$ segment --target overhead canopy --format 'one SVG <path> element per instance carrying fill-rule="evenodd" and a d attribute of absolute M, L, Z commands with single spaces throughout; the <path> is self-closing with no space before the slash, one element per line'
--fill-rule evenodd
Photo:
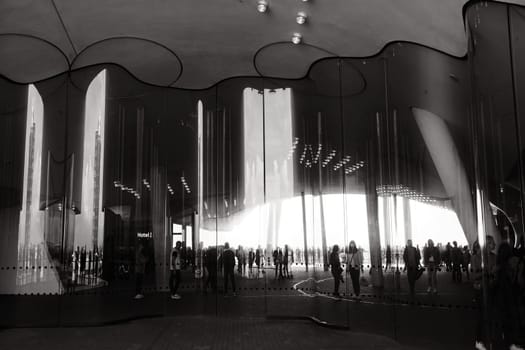
<path fill-rule="evenodd" d="M 0 5 L 0 74 L 15 81 L 25 83 L 38 81 L 66 71 L 100 63 L 113 63 L 121 65 L 142 81 L 156 85 L 186 88 L 206 88 L 227 77 L 260 74 L 288 78 L 297 78 L 305 75 L 311 63 L 320 58 L 331 56 L 364 57 L 376 54 L 389 42 L 401 40 L 422 44 L 455 56 L 464 56 L 468 49 L 461 10 L 467 0 L 311 0 L 306 2 L 298 0 L 268 0 L 269 10 L 265 13 L 258 13 L 255 0 L 1 0 Z M 298 25 L 294 19 L 300 10 L 309 16 L 305 25 Z M 290 41 L 294 32 L 301 33 L 304 45 L 293 45 Z M 525 4 L 525 0 L 513 0 L 512 3 Z"/>

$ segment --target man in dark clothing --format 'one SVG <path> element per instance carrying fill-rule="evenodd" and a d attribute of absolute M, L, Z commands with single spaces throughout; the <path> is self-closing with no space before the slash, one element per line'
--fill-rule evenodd
<path fill-rule="evenodd" d="M 227 294 L 228 288 L 228 279 L 230 279 L 232 286 L 233 294 L 236 295 L 236 291 L 234 274 L 235 260 L 235 253 L 229 248 L 229 243 L 225 243 L 225 249 L 222 255 L 222 262 L 224 269 L 224 293 Z"/>
<path fill-rule="evenodd" d="M 447 272 L 452 271 L 451 263 L 452 259 L 451 254 L 452 256 L 452 247 L 450 243 L 451 242 L 447 242 L 446 249 L 445 247 L 445 251 L 443 254 L 443 260 L 446 266 L 446 270 Z"/>
<path fill-rule="evenodd" d="M 410 294 L 413 297 L 415 294 L 415 283 L 417 279 L 417 275 L 418 269 L 420 262 L 421 257 L 419 252 L 412 244 L 412 240 L 408 240 L 406 247 L 403 254 L 403 258 L 408 279 Z"/>
<path fill-rule="evenodd" d="M 255 256 L 255 263 L 257 267 L 257 279 L 259 276 L 259 274 L 261 266 L 261 250 L 260 246 L 259 246 L 256 251 Z"/>
<path fill-rule="evenodd" d="M 456 241 L 453 242 L 453 247 L 451 251 L 453 282 L 458 282 L 459 284 L 462 280 L 461 266 L 463 261 L 463 255 Z"/>

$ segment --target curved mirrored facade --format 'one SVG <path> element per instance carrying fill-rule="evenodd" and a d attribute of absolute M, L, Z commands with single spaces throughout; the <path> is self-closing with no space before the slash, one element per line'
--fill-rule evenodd
<path fill-rule="evenodd" d="M 438 327 L 449 336 L 439 340 L 442 345 L 463 348 L 476 339 L 495 343 L 518 342 L 523 333 L 523 208 L 523 174 L 520 85 L 525 76 L 521 61 L 525 48 L 520 40 L 525 24 L 525 9 L 515 6 L 485 2 L 471 4 L 464 15 L 470 47 L 467 58 L 457 58 L 413 43 L 390 43 L 379 55 L 367 58 L 325 58 L 314 63 L 305 78 L 292 80 L 262 77 L 229 78 L 204 91 L 163 88 L 141 83 L 118 65 L 94 65 L 25 86 L 0 78 L 0 300 L 5 311 L 1 326 L 43 326 L 99 323 L 145 316 L 190 314 L 264 316 L 271 318 L 308 318 L 337 327 L 376 332 L 407 344 L 426 346 L 411 339 L 414 330 L 430 343 L 439 337 L 430 325 L 433 319 L 449 319 Z"/>

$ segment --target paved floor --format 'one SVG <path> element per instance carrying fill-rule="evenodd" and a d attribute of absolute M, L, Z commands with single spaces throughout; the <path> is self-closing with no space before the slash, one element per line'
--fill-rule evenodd
<path fill-rule="evenodd" d="M 352 344 L 344 341 L 354 339 L 362 349 L 409 347 L 423 349 L 464 349 L 472 347 L 479 311 L 472 304 L 472 288 L 469 283 L 452 284 L 447 273 L 440 274 L 440 288 L 438 296 L 425 293 L 426 281 L 423 276 L 418 282 L 416 299 L 412 300 L 407 293 L 406 276 L 401 275 L 401 290 L 394 289 L 392 276 L 385 276 L 385 288 L 380 290 L 369 287 L 365 280 L 362 284 L 362 301 L 353 300 L 350 280 L 341 285 L 342 300 L 331 297 L 333 280 L 328 272 L 318 271 L 314 273 L 296 272 L 293 279 L 276 280 L 270 270 L 258 279 L 236 276 L 239 294 L 235 297 L 221 293 L 222 280 L 219 280 L 219 293 L 203 293 L 201 281 L 192 279 L 188 270 L 184 275 L 179 293 L 183 296 L 182 300 L 171 300 L 164 286 L 148 288 L 143 300 L 134 300 L 133 280 L 115 281 L 108 287 L 62 295 L 25 295 L 0 296 L 0 327 L 34 327 L 30 329 L 8 329 L 0 333 L 0 349 L 9 349 L 19 338 L 21 349 L 42 339 L 64 345 L 59 348 L 67 348 L 80 339 L 84 342 L 100 340 L 101 349 L 126 348 L 132 349 L 151 348 L 169 349 L 173 338 L 168 334 L 180 334 L 190 349 L 195 345 L 207 350 L 214 343 L 228 349 L 227 342 L 248 342 L 244 337 L 237 338 L 239 329 L 249 339 L 262 337 L 260 349 L 277 339 L 290 339 L 290 347 L 309 339 L 313 342 L 303 348 L 331 348 L 340 341 L 343 349 Z M 332 324 L 349 328 L 346 332 L 330 330 L 296 321 L 266 321 L 266 316 L 312 316 Z M 143 317 L 156 317 L 130 323 L 114 324 Z M 376 339 L 381 341 L 376 348 L 376 343 L 358 339 Z M 154 342 L 154 335 L 161 331 L 165 332 Z M 82 328 L 82 326 L 106 325 L 104 327 Z M 167 344 L 163 347 L 151 347 L 151 344 Z M 242 318 L 242 322 L 237 324 L 236 317 Z M 119 343 L 123 347 L 111 347 Z M 70 334 L 78 334 L 70 339 Z"/>
<path fill-rule="evenodd" d="M 51 349 L 96 349 L 101 350 L 120 349 L 134 350 L 145 349 L 193 349 L 197 350 L 218 349 L 277 349 L 281 350 L 290 349 L 392 349 L 418 349 L 419 347 L 404 346 L 387 337 L 355 331 L 334 330 L 318 326 L 306 321 L 274 320 L 267 320 L 263 318 L 223 318 L 199 316 L 187 316 L 185 317 L 168 317 L 156 319 L 144 319 L 112 326 L 79 328 L 35 328 L 11 329 L 0 332 L 0 348 L 21 350 L 28 349 L 46 350 Z"/>

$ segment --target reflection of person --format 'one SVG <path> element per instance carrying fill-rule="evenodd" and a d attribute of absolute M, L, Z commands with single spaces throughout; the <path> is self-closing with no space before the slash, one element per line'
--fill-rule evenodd
<path fill-rule="evenodd" d="M 466 275 L 468 281 L 470 281 L 470 274 L 469 267 L 471 260 L 471 255 L 468 246 L 464 246 L 463 251 L 463 258 L 462 262 L 463 270 L 465 271 Z"/>
<path fill-rule="evenodd" d="M 289 252 L 288 245 L 285 245 L 284 251 L 283 254 L 283 273 L 284 277 L 288 278 L 290 277 L 289 270 Z"/>
<path fill-rule="evenodd" d="M 225 243 L 224 250 L 222 254 L 222 262 L 224 270 L 224 293 L 227 294 L 228 288 L 228 279 L 230 279 L 232 286 L 233 294 L 236 295 L 235 279 L 234 275 L 235 259 L 235 255 L 233 251 L 229 248 L 229 243 Z"/>
<path fill-rule="evenodd" d="M 206 251 L 205 260 L 205 266 L 208 273 L 204 288 L 205 294 L 207 289 L 210 284 L 213 292 L 216 292 L 217 286 L 217 250 L 215 247 L 211 247 Z"/>
<path fill-rule="evenodd" d="M 255 263 L 257 267 L 257 277 L 259 277 L 260 267 L 261 269 L 261 259 L 264 260 L 264 257 L 261 256 L 261 250 L 260 246 L 256 249 L 255 258 Z"/>
<path fill-rule="evenodd" d="M 386 260 L 385 271 L 389 271 L 387 270 L 391 267 L 392 261 L 392 253 L 390 245 L 387 245 L 386 250 Z"/>
<path fill-rule="evenodd" d="M 283 252 L 281 248 L 279 248 L 278 251 L 278 256 L 279 274 L 279 279 L 283 279 Z"/>
<path fill-rule="evenodd" d="M 410 293 L 411 297 L 415 295 L 415 285 L 417 278 L 417 273 L 420 262 L 421 257 L 418 251 L 412 244 L 412 240 L 409 239 L 406 246 L 403 254 L 403 258 L 408 279 Z"/>
<path fill-rule="evenodd" d="M 352 240 L 349 245 L 348 254 L 346 259 L 347 263 L 347 272 L 349 272 L 351 277 L 354 294 L 359 298 L 360 292 L 360 272 L 363 262 L 363 256 L 361 251 L 357 247 L 355 241 Z"/>
<path fill-rule="evenodd" d="M 425 247 L 424 252 L 424 264 L 427 269 L 428 281 L 428 285 L 427 292 L 429 293 L 434 292 L 432 293 L 437 293 L 437 269 L 440 263 L 441 258 L 439 250 L 434 244 L 433 240 L 429 238 L 427 247 Z"/>
<path fill-rule="evenodd" d="M 253 249 L 250 248 L 248 255 L 248 261 L 249 273 L 249 277 L 251 278 L 253 274 L 253 265 L 255 258 L 255 252 L 254 254 Z"/>
<path fill-rule="evenodd" d="M 458 246 L 457 242 L 453 240 L 453 247 L 451 251 L 452 268 L 452 272 L 453 276 L 452 277 L 454 282 L 460 283 L 462 280 L 461 266 L 463 261 L 463 255 L 461 250 Z"/>
<path fill-rule="evenodd" d="M 337 297 L 341 296 L 340 295 L 339 292 L 339 288 L 340 282 L 344 282 L 342 275 L 342 273 L 343 269 L 342 269 L 340 260 L 339 255 L 339 247 L 338 245 L 334 245 L 329 259 L 331 268 L 331 272 L 334 279 L 334 290 L 333 295 Z"/>
<path fill-rule="evenodd" d="M 504 343 L 505 348 L 516 348 L 510 346 L 519 342 L 520 334 L 520 318 L 518 304 L 519 306 L 519 288 L 517 282 L 517 275 L 519 259 L 514 255 L 512 247 L 506 242 L 502 242 L 499 246 L 496 261 L 494 288 L 494 309 L 496 318 L 501 326 L 501 331 L 498 335 L 500 341 Z"/>
<path fill-rule="evenodd" d="M 278 270 L 278 264 L 279 266 L 278 259 L 278 249 L 276 248 L 273 252 L 272 257 L 273 255 L 273 259 L 275 270 L 275 276 L 273 277 L 277 278 Z"/>
<path fill-rule="evenodd" d="M 169 282 L 171 294 L 171 299 L 181 299 L 181 296 L 177 292 L 181 279 L 181 242 L 177 241 L 174 249 L 172 250 L 170 260 L 170 278 Z"/>
<path fill-rule="evenodd" d="M 142 293 L 142 288 L 146 265 L 148 258 L 146 254 L 145 247 L 142 243 L 139 243 L 138 248 L 136 254 L 135 263 L 136 285 L 136 292 L 135 299 L 141 299 L 145 297 Z"/>

